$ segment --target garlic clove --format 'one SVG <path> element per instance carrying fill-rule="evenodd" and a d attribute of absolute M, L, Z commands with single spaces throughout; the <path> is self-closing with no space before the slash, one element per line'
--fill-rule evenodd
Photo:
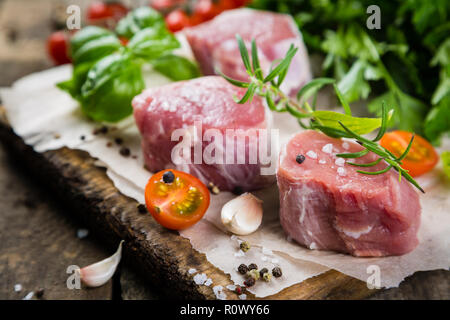
<path fill-rule="evenodd" d="M 222 222 L 229 232 L 239 235 L 247 235 L 257 230 L 262 221 L 263 212 L 262 201 L 250 193 L 245 193 L 227 202 L 222 208 L 221 215 Z"/>
<path fill-rule="evenodd" d="M 103 260 L 85 267 L 79 270 L 82 282 L 89 287 L 98 287 L 104 285 L 113 275 L 121 259 L 122 248 L 123 240 L 119 244 L 117 251 L 111 256 Z"/>

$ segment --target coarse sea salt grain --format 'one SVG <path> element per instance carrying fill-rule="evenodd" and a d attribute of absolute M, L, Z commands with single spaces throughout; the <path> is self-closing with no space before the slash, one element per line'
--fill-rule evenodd
<path fill-rule="evenodd" d="M 219 285 L 213 287 L 213 291 L 217 299 L 221 300 L 225 300 L 226 299 L 226 295 L 223 291 L 223 287 Z"/>
<path fill-rule="evenodd" d="M 197 272 L 197 269 L 193 268 L 190 268 L 188 271 L 189 274 L 193 274 Z"/>
<path fill-rule="evenodd" d="M 273 251 L 267 248 L 263 247 L 262 249 L 262 253 L 266 255 L 273 255 Z"/>
<path fill-rule="evenodd" d="M 213 279 L 209 278 L 205 281 L 204 285 L 206 286 L 210 286 L 212 284 L 212 280 Z"/>
<path fill-rule="evenodd" d="M 236 288 L 236 286 L 234 285 L 227 285 L 226 288 L 231 291 L 234 291 Z"/>
<path fill-rule="evenodd" d="M 310 150 L 305 154 L 312 159 L 317 159 L 317 155 L 314 151 Z"/>
<path fill-rule="evenodd" d="M 77 232 L 77 237 L 80 239 L 82 239 L 88 236 L 89 232 L 89 230 L 85 229 L 78 229 Z"/>
<path fill-rule="evenodd" d="M 345 142 L 343 142 L 342 147 L 346 150 L 348 150 L 350 146 L 349 143 Z"/>
<path fill-rule="evenodd" d="M 345 160 L 344 158 L 338 158 L 335 160 L 335 164 L 338 166 L 344 166 L 346 161 Z"/>
<path fill-rule="evenodd" d="M 246 300 L 247 299 L 247 295 L 246 294 L 242 294 L 238 296 L 240 300 Z"/>
<path fill-rule="evenodd" d="M 206 282 L 208 278 L 207 278 L 206 274 L 202 273 L 200 274 L 196 274 L 193 278 L 194 282 L 198 285 L 202 285 Z"/>
<path fill-rule="evenodd" d="M 234 253 L 234 256 L 237 257 L 241 257 L 245 256 L 245 253 L 241 250 L 237 251 L 239 252 Z"/>
<path fill-rule="evenodd" d="M 31 300 L 34 295 L 34 292 L 30 292 L 21 300 Z"/>
<path fill-rule="evenodd" d="M 333 149 L 333 145 L 329 143 L 330 144 L 327 144 L 322 147 L 322 151 L 325 153 L 329 153 L 329 154 L 331 153 Z"/>
<path fill-rule="evenodd" d="M 319 164 L 326 164 L 326 161 L 322 159 L 320 161 L 319 159 Z"/>
<path fill-rule="evenodd" d="M 278 264 L 279 262 L 279 260 L 274 258 L 274 259 L 271 260 L 272 264 Z"/>
<path fill-rule="evenodd" d="M 261 256 L 261 260 L 264 262 L 268 260 L 269 259 L 265 256 Z"/>
<path fill-rule="evenodd" d="M 339 167 L 337 170 L 337 172 L 340 176 L 344 176 L 346 175 L 346 171 L 343 167 Z"/>
<path fill-rule="evenodd" d="M 16 292 L 20 292 L 22 289 L 22 285 L 21 284 L 18 284 L 14 285 L 14 291 Z"/>

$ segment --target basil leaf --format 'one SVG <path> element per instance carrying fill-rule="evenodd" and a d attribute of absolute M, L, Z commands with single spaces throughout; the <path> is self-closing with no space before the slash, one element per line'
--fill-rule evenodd
<path fill-rule="evenodd" d="M 94 63 L 84 63 L 74 66 L 73 74 L 71 79 L 63 82 L 57 83 L 57 87 L 69 93 L 75 100 L 80 100 L 81 96 L 81 86 L 85 83 L 87 76 L 88 72 Z"/>
<path fill-rule="evenodd" d="M 146 28 L 136 33 L 130 41 L 127 46 L 136 57 L 142 58 L 146 60 L 152 60 L 158 58 L 165 53 L 166 53 L 180 47 L 180 45 L 178 41 L 173 34 L 164 29 L 164 31 L 151 28 Z"/>
<path fill-rule="evenodd" d="M 111 34 L 96 38 L 89 41 L 82 45 L 78 50 L 74 51 L 73 56 L 74 65 L 78 64 L 91 61 L 96 61 L 103 57 L 108 55 L 118 50 L 122 46 L 119 40 L 116 36 Z"/>
<path fill-rule="evenodd" d="M 369 133 L 373 131 L 381 126 L 381 118 L 364 118 L 354 117 L 336 112 L 330 111 L 314 111 L 312 114 L 318 125 L 342 131 L 342 127 L 339 122 L 343 123 L 347 128 L 360 135 Z"/>
<path fill-rule="evenodd" d="M 152 62 L 153 68 L 155 70 L 173 80 L 177 81 L 186 80 L 198 77 L 201 75 L 199 69 L 197 65 L 191 61 L 183 57 L 177 56 L 172 54 L 168 54 L 157 59 Z"/>
<path fill-rule="evenodd" d="M 95 121 L 99 121 L 116 122 L 126 117 L 132 113 L 132 109 L 131 102 L 134 96 L 140 93 L 145 87 L 141 69 L 141 64 L 134 62 L 129 54 L 118 53 L 106 57 L 97 62 L 88 73 L 87 79 L 81 90 L 81 95 L 80 100 L 83 112 Z"/>
<path fill-rule="evenodd" d="M 450 151 L 443 151 L 441 155 L 441 159 L 443 164 L 443 168 L 446 175 L 450 180 Z"/>
<path fill-rule="evenodd" d="M 100 60 L 91 68 L 87 74 L 86 80 L 81 88 L 81 95 L 85 98 L 93 94 L 106 82 L 122 73 L 124 69 L 128 67 L 131 62 L 130 56 L 125 54 L 120 53 L 116 53 L 108 56 Z"/>
<path fill-rule="evenodd" d="M 116 33 L 120 36 L 130 39 L 139 31 L 146 28 L 151 27 L 158 28 L 156 29 L 164 28 L 165 26 L 164 20 L 161 14 L 157 11 L 149 7 L 141 7 L 136 9 L 131 12 L 124 18 L 120 20 L 116 28 Z"/>
<path fill-rule="evenodd" d="M 71 56 L 74 56 L 77 51 L 84 45 L 92 40 L 104 37 L 113 35 L 113 33 L 106 29 L 94 26 L 87 26 L 79 31 L 71 38 L 70 42 L 70 46 Z"/>

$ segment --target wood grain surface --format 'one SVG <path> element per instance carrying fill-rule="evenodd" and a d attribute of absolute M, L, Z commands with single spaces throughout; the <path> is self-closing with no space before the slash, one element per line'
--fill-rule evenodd
<path fill-rule="evenodd" d="M 21 299 L 27 292 L 44 288 L 44 299 L 113 299 L 117 294 L 116 286 L 120 287 L 120 299 L 152 299 L 163 297 L 206 299 L 214 298 L 211 288 L 195 285 L 187 271 L 191 266 L 205 273 L 217 284 L 225 285 L 231 282 L 229 277 L 207 262 L 205 256 L 193 250 L 188 241 L 156 224 L 148 215 L 139 214 L 135 201 L 120 194 L 114 187 L 103 170 L 93 165 L 93 159 L 83 152 L 64 149 L 38 154 L 28 147 L 2 122 L 0 133 L 1 140 L 7 147 L 8 157 L 0 152 L 0 181 L 3 192 L 1 201 L 0 222 L 2 228 L 0 236 L 0 298 Z M 20 76 L 50 67 L 45 51 L 45 40 L 53 27 L 52 10 L 63 1 L 52 1 L 0 0 L 0 85 L 9 85 Z M 368 289 L 364 283 L 333 271 L 286 289 L 269 299 L 350 299 L 363 298 L 373 295 L 372 299 L 450 299 L 450 277 L 447 271 L 420 272 L 409 278 L 398 288 L 376 293 Z M 119 239 L 125 239 L 124 262 L 115 280 L 100 288 L 92 290 L 68 290 L 65 284 L 67 277 L 65 270 L 69 264 L 85 265 L 111 254 L 116 248 Z M 91 234 L 85 239 L 76 238 L 76 230 L 82 227 L 88 227 Z M 147 235 L 141 233 L 143 225 L 150 226 L 151 234 Z M 21 283 L 24 289 L 18 293 L 13 290 L 15 283 Z M 20 168 L 28 168 L 27 174 L 22 173 Z M 33 14 L 20 14 L 25 9 Z M 229 298 L 237 298 L 229 293 Z"/>

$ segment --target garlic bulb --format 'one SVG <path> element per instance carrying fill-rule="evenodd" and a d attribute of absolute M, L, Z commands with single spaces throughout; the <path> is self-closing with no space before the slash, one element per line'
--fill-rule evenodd
<path fill-rule="evenodd" d="M 221 216 L 222 222 L 229 232 L 239 235 L 247 235 L 257 230 L 262 221 L 263 212 L 262 201 L 250 193 L 245 193 L 231 200 L 224 205 L 221 212 Z"/>
<path fill-rule="evenodd" d="M 98 262 L 85 267 L 79 270 L 82 282 L 89 287 L 98 287 L 104 285 L 113 275 L 121 259 L 122 247 L 123 239 L 119 245 L 117 251 L 110 257 Z"/>

